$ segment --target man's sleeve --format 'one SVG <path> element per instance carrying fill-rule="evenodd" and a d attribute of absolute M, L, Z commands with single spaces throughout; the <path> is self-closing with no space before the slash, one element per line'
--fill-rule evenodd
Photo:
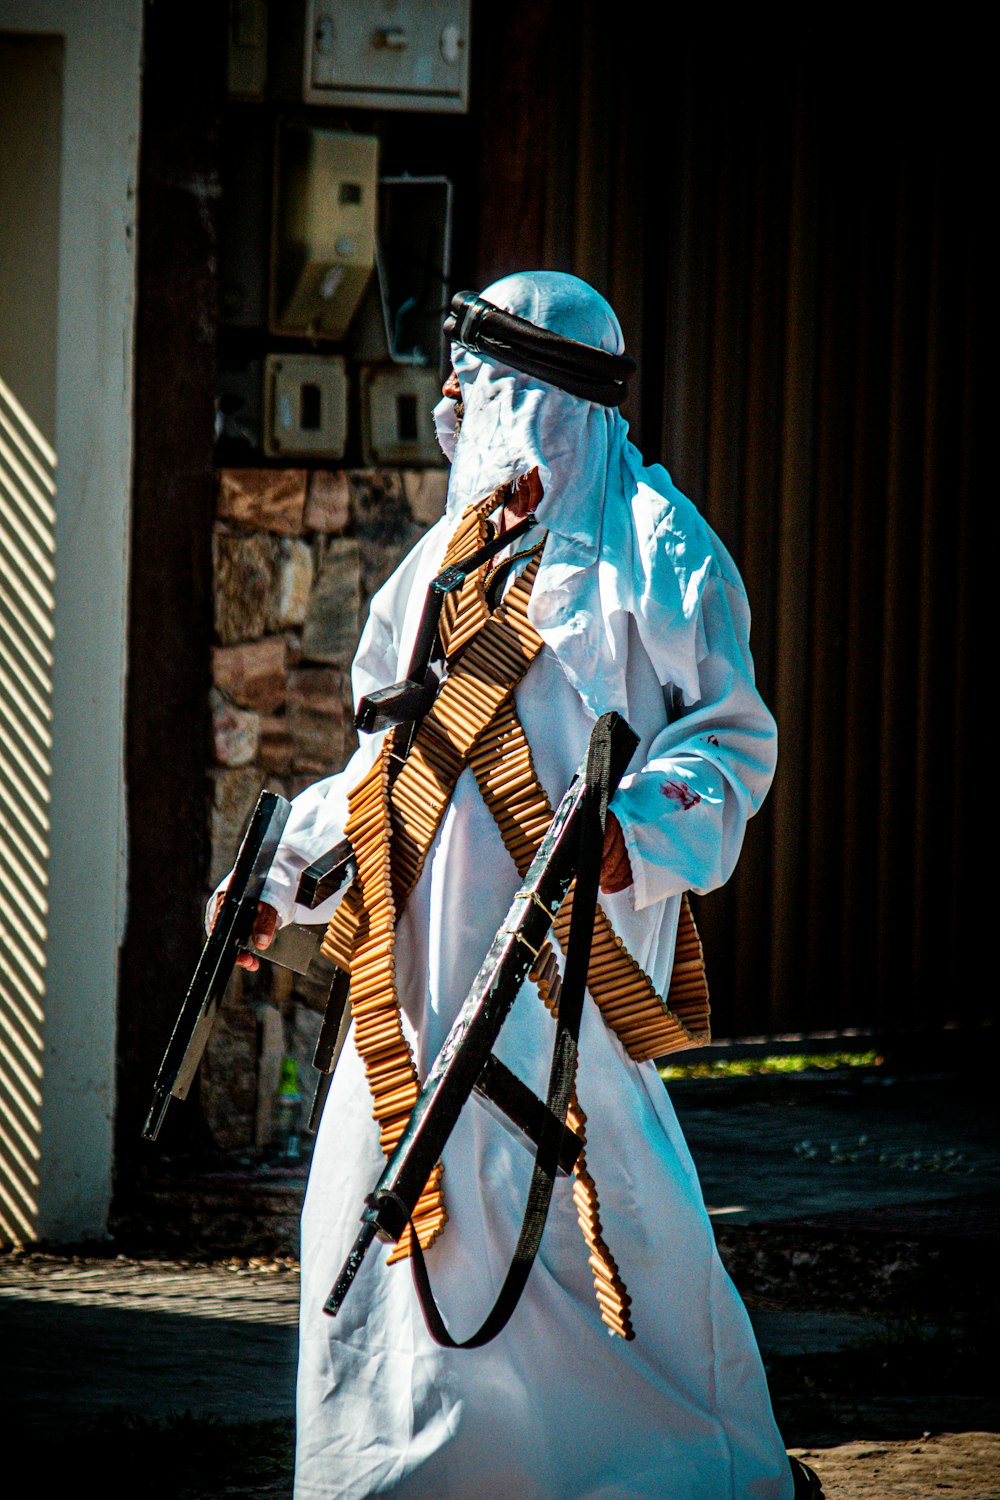
<path fill-rule="evenodd" d="M 749 612 L 743 590 L 715 571 L 707 580 L 701 601 L 701 650 L 698 664 L 699 696 L 654 737 L 642 769 L 626 775 L 610 805 L 622 827 L 633 873 L 632 899 L 637 910 L 688 889 L 702 894 L 729 879 L 739 854 L 747 821 L 762 803 L 773 775 L 776 753 L 776 725 L 755 688 L 749 645 Z"/>

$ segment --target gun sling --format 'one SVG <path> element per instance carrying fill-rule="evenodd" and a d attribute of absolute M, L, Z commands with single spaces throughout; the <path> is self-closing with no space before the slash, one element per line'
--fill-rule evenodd
<path fill-rule="evenodd" d="M 428 1329 L 439 1344 L 452 1348 L 478 1348 L 495 1338 L 505 1327 L 520 1300 L 543 1236 L 558 1168 L 564 1128 L 575 1083 L 580 1028 L 598 891 L 604 829 L 608 802 L 637 742 L 629 731 L 626 752 L 613 757 L 613 721 L 626 728 L 616 714 L 600 719 L 592 735 L 578 816 L 579 828 L 574 899 L 565 970 L 555 1021 L 555 1033 L 544 1124 L 541 1131 L 521 1228 L 513 1258 L 493 1307 L 476 1333 L 459 1342 L 446 1327 L 434 1297 L 419 1237 L 414 1235 L 412 1258 L 414 1282 Z M 629 1340 L 635 1336 L 628 1313 L 628 1299 L 612 1297 L 608 1301 L 606 1321 L 614 1320 L 613 1331 Z"/>

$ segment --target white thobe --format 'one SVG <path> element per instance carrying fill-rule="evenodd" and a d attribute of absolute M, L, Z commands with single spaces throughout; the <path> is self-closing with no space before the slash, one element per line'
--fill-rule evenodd
<path fill-rule="evenodd" d="M 375 1495 L 493 1500 L 787 1500 L 793 1488 L 748 1316 L 719 1259 L 694 1166 L 655 1065 L 631 1060 L 588 998 L 581 1027 L 578 1095 L 588 1119 L 588 1165 L 598 1187 L 604 1233 L 632 1299 L 633 1343 L 610 1335 L 600 1318 L 568 1179 L 559 1179 L 539 1255 L 512 1321 L 490 1345 L 474 1351 L 440 1349 L 425 1329 L 407 1262 L 388 1267 L 383 1246 L 372 1248 L 335 1320 L 321 1309 L 356 1234 L 363 1202 L 384 1167 L 362 1065 L 350 1040 L 336 1072 L 315 1147 L 302 1224 L 302 1278 L 296 1500 L 356 1500 Z M 669 977 L 680 892 L 719 885 L 735 864 L 747 817 L 764 794 L 772 762 L 773 725 L 753 686 L 743 594 L 725 555 L 705 566 L 697 604 L 698 698 L 664 684 L 634 620 L 617 620 L 617 699 L 596 706 L 623 711 L 641 740 L 614 804 L 627 844 L 635 885 L 601 901 L 629 950 L 664 992 Z M 460 777 L 419 881 L 398 923 L 396 976 L 404 1023 L 423 1077 L 445 1038 L 520 881 L 468 768 Z M 434 1289 L 452 1334 L 461 1340 L 477 1328 L 497 1295 L 518 1235 L 531 1163 L 526 1151 L 473 1098 L 443 1153 L 448 1224 L 426 1257 Z M 584 754 L 594 719 L 559 656 L 546 644 L 516 690 L 516 701 L 542 783 L 556 806 Z M 408 658 L 427 583 L 440 565 L 453 517 L 430 531 L 375 599 L 353 672 L 356 696 L 396 680 Z M 377 753 L 378 736 L 365 740 L 345 771 L 298 797 L 265 894 L 285 919 L 317 920 L 293 904 L 299 870 L 343 835 L 347 796 Z M 529 981 L 514 1005 L 496 1053 L 543 1097 L 552 1045 L 553 1021 Z"/>

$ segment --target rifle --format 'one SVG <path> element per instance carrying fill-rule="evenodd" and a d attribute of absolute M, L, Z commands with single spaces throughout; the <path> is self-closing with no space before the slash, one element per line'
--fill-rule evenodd
<path fill-rule="evenodd" d="M 186 1098 L 211 1033 L 221 999 L 239 953 L 248 947 L 252 926 L 263 886 L 290 812 L 290 802 L 276 794 L 262 790 L 237 856 L 234 871 L 212 931 L 207 938 L 169 1041 L 154 1086 L 152 1102 L 142 1133 L 147 1140 L 156 1140 L 172 1098 Z"/>
<path fill-rule="evenodd" d="M 305 973 L 319 946 L 320 932 L 295 923 L 280 929 L 266 953 L 252 947 L 250 936 L 260 896 L 290 812 L 290 802 L 276 794 L 262 790 L 242 843 L 223 902 L 192 977 L 154 1084 L 153 1098 L 142 1133 L 147 1140 L 156 1140 L 172 1098 L 186 1098 L 209 1039 L 221 1000 L 240 951 L 250 951 L 269 961 Z M 472 572 L 535 525 L 531 514 L 460 563 L 443 569 L 429 584 L 406 679 L 362 698 L 354 721 L 365 734 L 408 723 L 411 727 L 406 742 L 396 747 L 399 765 L 407 755 L 417 725 L 432 703 L 439 681 L 431 664 L 440 653 L 438 628 L 445 597 L 462 586 Z M 320 1073 L 308 1128 L 315 1129 L 349 1028 L 349 974 L 336 970 L 313 1062 Z M 297 888 L 296 901 L 312 911 L 356 878 L 357 868 L 350 842 L 344 839 L 303 871 Z"/>
<path fill-rule="evenodd" d="M 596 723 L 584 762 L 564 796 L 414 1106 L 406 1128 L 372 1193 L 365 1200 L 361 1229 L 323 1310 L 336 1316 L 375 1238 L 396 1244 L 410 1224 L 414 1280 L 431 1336 L 447 1347 L 478 1348 L 504 1328 L 523 1290 L 544 1228 L 556 1175 L 571 1171 L 583 1142 L 565 1123 L 576 1070 L 577 1045 L 599 882 L 603 834 L 609 802 L 639 740 L 621 715 L 611 713 Z M 459 1343 L 450 1335 L 435 1304 L 412 1214 L 465 1104 L 475 1092 L 536 1148 L 536 1160 L 517 1249 L 497 1302 L 477 1333 Z M 544 1103 L 493 1054 L 493 1046 L 575 876 L 576 882 L 565 973 L 560 993 L 548 1094 Z"/>

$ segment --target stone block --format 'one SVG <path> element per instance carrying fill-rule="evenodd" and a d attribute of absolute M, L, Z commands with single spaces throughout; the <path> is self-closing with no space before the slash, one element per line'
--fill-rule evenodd
<path fill-rule="evenodd" d="M 251 529 L 286 535 L 300 535 L 303 529 L 307 482 L 307 471 L 298 469 L 227 469 L 219 472 L 217 512 L 220 517 Z"/>
<path fill-rule="evenodd" d="M 322 567 L 311 594 L 302 633 L 302 653 L 305 660 L 348 667 L 355 653 L 360 632 L 360 602 L 361 568 L 358 544 L 353 538 L 332 539 L 326 549 Z"/>
<path fill-rule="evenodd" d="M 308 772 L 320 777 L 329 775 L 343 766 L 345 741 L 344 673 L 330 668 L 299 668 L 289 674 L 289 691 L 287 717 L 292 747 L 292 767 L 294 772 Z"/>
<path fill-rule="evenodd" d="M 211 786 L 210 823 L 211 852 L 209 884 L 212 891 L 232 868 L 240 842 L 258 796 L 263 778 L 261 772 L 253 767 L 234 769 L 218 769 L 209 772 Z"/>
<path fill-rule="evenodd" d="M 406 532 L 399 540 L 389 542 L 366 538 L 359 542 L 361 565 L 361 581 L 364 598 L 367 602 L 395 570 L 423 533 L 423 529 L 411 522 Z"/>
<path fill-rule="evenodd" d="M 214 593 L 214 622 L 217 638 L 225 645 L 259 638 L 266 631 L 277 562 L 276 539 L 262 534 L 241 534 L 216 530 L 213 537 Z"/>
<path fill-rule="evenodd" d="M 346 530 L 350 522 L 350 488 L 347 476 L 343 471 L 316 471 L 310 477 L 304 515 L 304 526 L 306 530 L 324 533 L 340 533 Z"/>
<path fill-rule="evenodd" d="M 210 694 L 213 754 L 216 765 L 227 767 L 240 767 L 250 765 L 256 759 L 261 733 L 261 722 L 258 713 L 238 708 L 216 688 L 212 687 Z"/>
<path fill-rule="evenodd" d="M 402 477 L 404 491 L 412 517 L 420 526 L 429 527 L 437 522 L 445 512 L 449 474 L 448 469 L 404 470 Z"/>
<path fill-rule="evenodd" d="M 261 714 L 274 714 L 283 706 L 287 691 L 286 674 L 287 646 L 283 636 L 271 636 L 258 641 L 235 646 L 215 647 L 212 652 L 212 676 L 214 684 L 227 698 L 240 707 L 254 710 Z"/>
<path fill-rule="evenodd" d="M 312 547 L 305 541 L 293 538 L 283 538 L 278 542 L 270 603 L 268 625 L 270 630 L 282 630 L 303 625 L 314 580 L 314 560 Z"/>
<path fill-rule="evenodd" d="M 287 717 L 283 715 L 266 715 L 259 718 L 259 743 L 257 753 L 257 763 L 261 769 L 285 776 L 291 771 L 292 761 L 292 740 Z"/>
<path fill-rule="evenodd" d="M 361 558 L 361 579 L 363 596 L 367 599 L 380 587 L 424 532 L 424 527 L 414 522 L 404 489 L 402 475 L 397 472 L 367 470 L 351 472 L 352 510 Z"/>
<path fill-rule="evenodd" d="M 394 471 L 357 470 L 350 473 L 351 510 L 356 536 L 392 542 L 398 540 L 413 523 L 400 472 Z"/>

